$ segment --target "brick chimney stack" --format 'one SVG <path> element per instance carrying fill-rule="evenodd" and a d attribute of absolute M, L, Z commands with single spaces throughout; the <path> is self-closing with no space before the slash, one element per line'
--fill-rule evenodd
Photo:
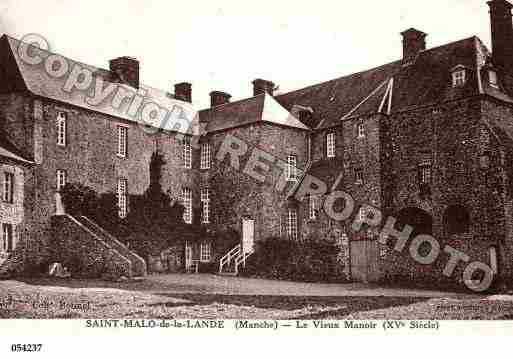
<path fill-rule="evenodd" d="M 192 102 L 192 86 L 191 84 L 186 82 L 182 82 L 174 85 L 174 89 L 175 98 L 182 101 L 190 103 Z"/>
<path fill-rule="evenodd" d="M 224 92 L 218 91 L 212 91 L 211 93 L 210 91 L 211 104 L 211 108 L 216 107 L 230 102 L 231 96 L 230 94 Z"/>
<path fill-rule="evenodd" d="M 256 96 L 261 94 L 266 93 L 270 94 L 272 96 L 274 91 L 275 85 L 273 82 L 261 79 L 256 79 L 252 82 L 253 86 L 253 95 Z"/>
<path fill-rule="evenodd" d="M 412 60 L 422 51 L 426 49 L 426 43 L 425 39 L 427 34 L 413 28 L 407 30 L 402 32 L 401 34 L 403 37 L 403 61 L 408 62 Z"/>
<path fill-rule="evenodd" d="M 492 0 L 487 3 L 490 9 L 492 44 L 493 59 L 494 65 L 503 70 L 506 69 L 511 68 L 513 63 L 513 26 L 511 10 L 513 6 L 507 0 Z"/>
<path fill-rule="evenodd" d="M 110 60 L 110 71 L 116 74 L 117 78 L 120 82 L 128 85 L 135 88 L 139 88 L 139 71 L 140 67 L 139 62 L 136 58 L 128 57 L 125 56 Z"/>

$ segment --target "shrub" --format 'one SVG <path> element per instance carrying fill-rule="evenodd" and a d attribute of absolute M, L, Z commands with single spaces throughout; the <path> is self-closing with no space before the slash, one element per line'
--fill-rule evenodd
<path fill-rule="evenodd" d="M 79 183 L 67 183 L 61 190 L 62 201 L 66 212 L 75 217 L 85 216 L 94 221 L 109 231 L 117 233 L 120 225 L 120 220 L 118 216 L 118 208 L 115 194 L 112 193 L 98 194 L 91 188 Z"/>
<path fill-rule="evenodd" d="M 314 238 L 309 238 L 303 241 L 293 241 L 286 239 L 271 237 L 263 241 L 257 242 L 255 252 L 249 259 L 245 269 L 243 271 L 243 275 L 255 276 L 274 279 L 314 282 L 342 282 L 347 280 L 344 271 L 344 264 L 339 262 L 338 256 L 341 251 L 337 243 L 329 240 L 318 240 Z"/>

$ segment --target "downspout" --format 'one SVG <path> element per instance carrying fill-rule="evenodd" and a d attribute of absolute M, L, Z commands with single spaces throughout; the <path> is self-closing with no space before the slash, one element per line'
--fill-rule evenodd
<path fill-rule="evenodd" d="M 309 131 L 307 141 L 307 163 L 310 163 L 312 159 L 312 141 L 313 131 Z"/>

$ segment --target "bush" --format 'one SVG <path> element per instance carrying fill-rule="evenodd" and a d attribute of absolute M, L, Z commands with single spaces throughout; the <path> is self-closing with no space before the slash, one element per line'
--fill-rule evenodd
<path fill-rule="evenodd" d="M 85 216 L 94 221 L 107 230 L 115 233 L 119 232 L 120 220 L 118 216 L 118 208 L 115 194 L 107 193 L 99 195 L 91 188 L 82 184 L 76 183 L 67 183 L 61 190 L 62 201 L 66 212 L 75 217 Z"/>
<path fill-rule="evenodd" d="M 243 271 L 243 275 L 260 277 L 274 279 L 313 282 L 343 282 L 347 280 L 344 271 L 344 264 L 339 262 L 338 257 L 340 249 L 337 243 L 328 240 L 322 241 L 312 238 L 302 241 L 293 241 L 286 239 L 271 237 L 263 241 L 257 242 L 255 252 L 249 259 L 245 269 Z"/>

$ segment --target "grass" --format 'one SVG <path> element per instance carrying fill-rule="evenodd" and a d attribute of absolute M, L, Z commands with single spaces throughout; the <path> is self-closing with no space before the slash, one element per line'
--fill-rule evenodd
<path fill-rule="evenodd" d="M 42 278 L 20 281 L 0 281 L 0 318 L 34 318 L 38 319 L 81 318 L 117 319 L 128 318 L 205 319 L 478 319 L 513 319 L 513 299 L 509 297 L 466 297 L 442 298 L 379 296 L 330 296 L 326 297 L 263 295 L 233 295 L 212 293 L 213 289 L 206 286 L 190 285 L 186 284 L 166 286 L 147 280 L 139 282 L 117 283 L 94 281 L 60 281 Z"/>

